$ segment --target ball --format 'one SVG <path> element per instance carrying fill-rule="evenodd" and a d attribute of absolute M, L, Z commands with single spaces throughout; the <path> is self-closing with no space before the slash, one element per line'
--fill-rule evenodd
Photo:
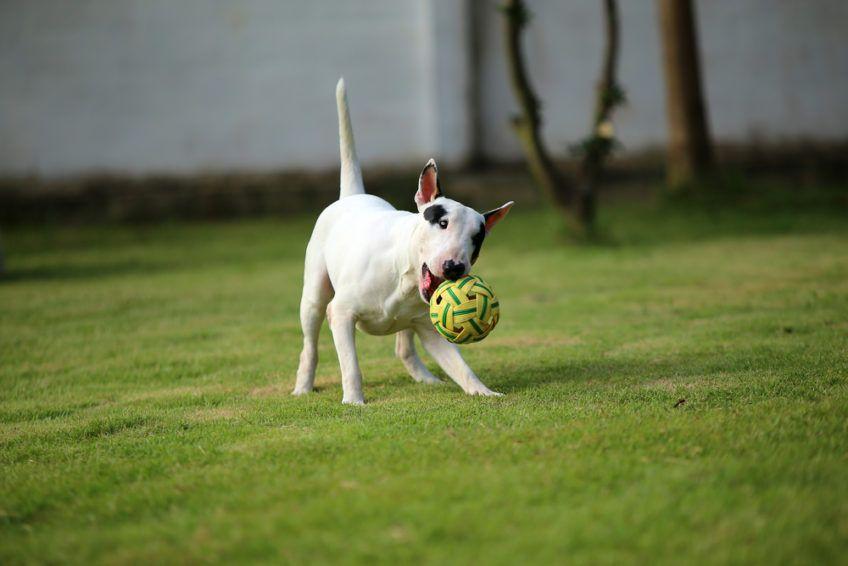
<path fill-rule="evenodd" d="M 479 341 L 486 337 L 495 327 L 499 319 L 499 303 L 491 288 L 481 277 L 468 275 L 455 281 L 443 281 L 435 291 L 430 300 L 430 313 L 431 321 L 438 332 L 451 343 L 465 344 Z"/>

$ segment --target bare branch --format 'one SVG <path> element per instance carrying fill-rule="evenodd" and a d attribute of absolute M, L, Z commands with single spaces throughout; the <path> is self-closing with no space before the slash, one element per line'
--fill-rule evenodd
<path fill-rule="evenodd" d="M 605 161 L 614 148 L 615 142 L 611 118 L 614 111 L 624 100 L 624 94 L 616 79 L 619 51 L 619 20 L 616 0 L 604 0 L 605 50 L 600 77 L 597 85 L 595 107 L 590 134 L 584 141 L 581 148 L 583 156 L 577 215 L 584 227 L 591 228 L 594 223 L 596 208 L 596 187 Z"/>
<path fill-rule="evenodd" d="M 611 120 L 614 109 L 624 101 L 624 95 L 616 80 L 619 53 L 619 20 L 616 0 L 603 0 L 606 43 L 602 68 L 598 83 L 589 136 L 578 146 L 582 158 L 579 185 L 556 168 L 541 136 L 541 115 L 539 101 L 529 81 L 521 43 L 521 34 L 529 15 L 522 0 L 505 0 L 503 7 L 507 61 L 512 88 L 518 102 L 521 113 L 513 118 L 512 123 L 523 149 L 533 176 L 549 198 L 564 214 L 566 219 L 575 230 L 587 233 L 592 232 L 595 215 L 595 188 L 604 163 L 615 144 Z"/>
<path fill-rule="evenodd" d="M 521 35 L 529 16 L 522 0 L 506 0 L 502 8 L 506 45 L 507 61 L 512 88 L 522 113 L 512 118 L 512 124 L 521 143 L 528 161 L 529 166 L 534 177 L 554 204 L 567 213 L 573 198 L 574 191 L 570 181 L 557 170 L 541 137 L 541 116 L 537 97 L 529 81 L 521 43 Z"/>

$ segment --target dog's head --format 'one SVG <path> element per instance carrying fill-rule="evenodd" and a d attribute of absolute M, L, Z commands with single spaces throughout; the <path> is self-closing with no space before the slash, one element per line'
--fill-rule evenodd
<path fill-rule="evenodd" d="M 496 209 L 482 214 L 458 202 L 444 197 L 440 187 L 436 163 L 432 158 L 420 174 L 415 200 L 419 213 L 418 218 L 421 236 L 416 243 L 419 263 L 419 291 L 423 301 L 428 302 L 438 286 L 446 279 L 455 280 L 465 276 L 478 258 L 485 237 L 500 220 L 504 218 L 513 205 L 511 201 Z"/>

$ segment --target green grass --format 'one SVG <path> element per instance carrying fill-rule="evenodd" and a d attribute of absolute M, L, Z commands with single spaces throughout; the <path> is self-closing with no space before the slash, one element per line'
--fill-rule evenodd
<path fill-rule="evenodd" d="M 393 357 L 393 339 L 359 336 L 367 407 L 342 407 L 337 363 L 327 329 L 321 338 L 317 393 L 306 398 L 290 397 L 300 342 L 297 314 L 303 254 L 311 219 L 137 227 L 17 228 L 5 233 L 9 275 L 0 286 L 0 562 L 150 563 L 214 561 L 499 563 L 540 562 L 844 562 L 848 546 L 848 228 L 840 206 L 760 207 L 736 201 L 729 206 L 621 204 L 603 209 L 604 245 L 564 245 L 552 214 L 517 209 L 487 242 L 476 270 L 493 285 L 501 301 L 501 325 L 488 339 L 463 351 L 486 384 L 507 394 L 502 398 L 466 398 L 455 385 L 415 385 Z"/>

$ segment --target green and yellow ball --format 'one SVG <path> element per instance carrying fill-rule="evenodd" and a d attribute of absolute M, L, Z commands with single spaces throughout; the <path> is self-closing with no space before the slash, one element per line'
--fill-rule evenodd
<path fill-rule="evenodd" d="M 431 321 L 438 332 L 449 341 L 458 344 L 465 344 L 479 341 L 486 337 L 495 327 L 499 319 L 499 303 L 490 286 L 478 276 L 468 275 L 455 281 L 443 281 L 430 298 L 430 313 Z"/>

